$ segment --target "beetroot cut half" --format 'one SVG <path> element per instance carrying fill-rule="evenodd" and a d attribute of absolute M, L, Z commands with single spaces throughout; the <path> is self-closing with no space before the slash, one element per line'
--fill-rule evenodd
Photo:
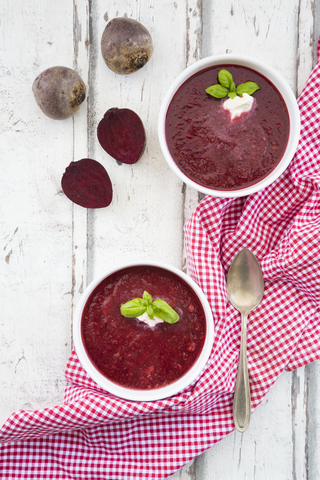
<path fill-rule="evenodd" d="M 110 108 L 105 114 L 103 118 L 98 125 L 97 132 L 99 143 L 106 152 L 115 159 L 120 162 L 128 164 L 133 164 L 137 162 L 143 153 L 145 146 L 145 132 L 143 124 L 139 116 L 133 111 L 128 109 Z"/>
<path fill-rule="evenodd" d="M 63 190 L 66 196 L 73 202 L 85 208 L 101 208 L 106 207 L 111 203 L 113 194 L 111 181 L 107 172 L 101 164 L 93 159 L 86 158 L 70 163 L 62 177 L 61 184 Z"/>

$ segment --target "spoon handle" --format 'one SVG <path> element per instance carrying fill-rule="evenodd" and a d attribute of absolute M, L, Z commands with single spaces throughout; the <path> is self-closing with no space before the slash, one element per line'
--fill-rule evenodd
<path fill-rule="evenodd" d="M 248 313 L 241 313 L 241 341 L 239 363 L 234 396 L 233 411 L 233 418 L 236 429 L 240 432 L 244 432 L 249 426 L 251 415 L 251 408 L 250 389 L 247 362 L 247 344 L 246 337 L 247 321 Z"/>

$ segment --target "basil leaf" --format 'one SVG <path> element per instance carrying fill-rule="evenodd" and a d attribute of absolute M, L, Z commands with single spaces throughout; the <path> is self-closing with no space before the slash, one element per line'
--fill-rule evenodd
<path fill-rule="evenodd" d="M 228 93 L 228 96 L 232 99 L 236 97 L 237 95 L 237 93 L 233 91 L 232 91 Z"/>
<path fill-rule="evenodd" d="M 153 319 L 154 317 L 154 310 L 152 305 L 148 305 L 147 308 L 147 313 L 149 317 L 149 318 Z"/>
<path fill-rule="evenodd" d="M 239 84 L 236 89 L 237 94 L 242 95 L 244 94 L 242 93 L 246 93 L 250 95 L 254 93 L 257 90 L 261 88 L 254 82 L 249 81 L 242 84 Z"/>
<path fill-rule="evenodd" d="M 168 323 L 172 324 L 175 323 L 179 320 L 179 316 L 177 312 L 173 309 L 164 301 L 159 299 L 160 300 L 156 300 L 152 303 L 154 314 L 155 316 L 163 320 Z"/>
<path fill-rule="evenodd" d="M 218 79 L 220 83 L 223 87 L 230 88 L 233 82 L 233 78 L 231 74 L 225 69 L 223 69 L 219 71 L 218 75 Z"/>
<path fill-rule="evenodd" d="M 215 84 L 205 89 L 206 92 L 212 96 L 216 98 L 224 98 L 228 93 L 228 88 L 224 87 L 219 84 Z"/>
<path fill-rule="evenodd" d="M 136 298 L 132 300 L 121 305 L 120 310 L 121 310 L 121 314 L 126 317 L 131 318 L 137 317 L 143 314 L 147 310 L 147 306 L 143 305 L 143 300 L 140 298 Z"/>
<path fill-rule="evenodd" d="M 147 303 L 147 305 L 151 305 L 152 301 L 152 297 L 148 292 L 144 291 L 143 296 L 143 301 L 144 299 Z"/>
<path fill-rule="evenodd" d="M 235 92 L 236 91 L 236 87 L 234 82 L 232 82 L 232 84 L 230 86 L 230 92 Z"/>

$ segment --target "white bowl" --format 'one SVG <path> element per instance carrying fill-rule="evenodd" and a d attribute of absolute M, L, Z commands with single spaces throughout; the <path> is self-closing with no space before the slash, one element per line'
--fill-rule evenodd
<path fill-rule="evenodd" d="M 227 198 L 246 196 L 264 188 L 276 180 L 284 171 L 288 166 L 294 155 L 298 144 L 300 133 L 300 114 L 296 99 L 291 89 L 284 79 L 273 68 L 258 60 L 247 56 L 226 54 L 207 57 L 196 62 L 182 72 L 171 85 L 164 98 L 160 110 L 158 122 L 158 133 L 161 149 L 168 164 L 177 177 L 191 187 L 199 191 L 208 195 Z M 171 101 L 173 97 L 179 88 L 185 81 L 198 72 L 212 66 L 219 65 L 229 65 L 231 64 L 244 66 L 254 70 L 266 77 L 278 90 L 282 96 L 288 111 L 290 124 L 289 137 L 286 149 L 281 160 L 274 170 L 262 180 L 250 186 L 236 190 L 217 190 L 203 186 L 195 182 L 185 175 L 179 168 L 172 157 L 167 145 L 165 133 L 166 114 Z"/>
<path fill-rule="evenodd" d="M 213 342 L 214 329 L 212 313 L 208 302 L 204 294 L 197 284 L 187 275 L 178 269 L 163 263 L 158 263 L 134 262 L 121 265 L 107 271 L 88 285 L 81 297 L 75 312 L 73 327 L 74 343 L 78 357 L 83 367 L 91 378 L 103 389 L 122 398 L 135 401 L 149 401 L 158 400 L 172 396 L 184 389 L 195 380 L 204 368 L 210 355 Z M 86 303 L 91 293 L 97 285 L 101 283 L 105 278 L 118 271 L 131 266 L 152 266 L 159 267 L 175 274 L 186 282 L 196 294 L 201 302 L 206 318 L 206 336 L 203 348 L 198 358 L 189 371 L 182 377 L 172 384 L 157 389 L 147 390 L 139 390 L 126 388 L 114 383 L 100 373 L 93 364 L 88 356 L 82 341 L 81 326 L 82 313 Z"/>

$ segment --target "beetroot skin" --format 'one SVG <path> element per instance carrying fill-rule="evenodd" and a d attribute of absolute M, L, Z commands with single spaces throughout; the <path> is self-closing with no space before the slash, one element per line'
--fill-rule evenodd
<path fill-rule="evenodd" d="M 106 207 L 111 203 L 113 194 L 111 181 L 107 172 L 103 166 L 98 162 L 94 160 L 86 158 L 75 162 L 70 163 L 62 177 L 61 184 L 63 190 L 65 194 L 70 200 L 79 205 L 86 208 L 101 208 Z"/>
<path fill-rule="evenodd" d="M 152 55 L 153 51 L 153 44 L 151 36 L 146 27 L 136 20 L 125 17 L 116 17 L 109 22 L 105 28 L 101 40 L 101 51 L 104 61 L 111 70 L 120 75 L 127 75 L 137 71 L 143 67 L 148 62 Z"/>
<path fill-rule="evenodd" d="M 64 120 L 74 115 L 78 110 L 80 106 L 85 99 L 86 95 L 86 87 L 80 76 L 73 70 L 69 68 L 61 66 L 55 66 L 45 70 L 34 80 L 32 88 L 35 99 L 38 105 L 45 115 L 56 120 Z"/>
<path fill-rule="evenodd" d="M 103 149 L 111 156 L 120 162 L 128 164 L 133 164 L 137 162 L 143 153 L 145 146 L 145 132 L 143 124 L 140 118 L 136 113 L 129 109 L 110 108 L 105 114 L 104 117 L 100 122 L 97 129 L 97 134 L 99 142 Z"/>

